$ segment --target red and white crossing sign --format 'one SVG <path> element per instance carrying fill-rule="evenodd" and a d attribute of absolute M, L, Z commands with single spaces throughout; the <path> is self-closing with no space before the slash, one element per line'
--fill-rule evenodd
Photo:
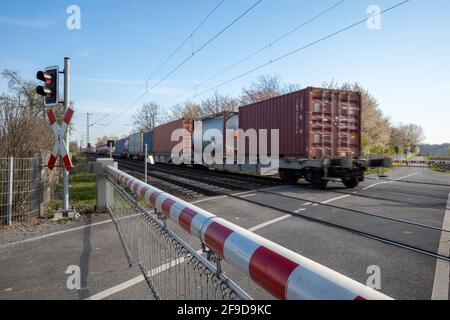
<path fill-rule="evenodd" d="M 64 137 L 70 123 L 74 111 L 69 107 L 65 113 L 63 121 L 61 128 L 58 123 L 55 115 L 52 108 L 47 114 L 52 127 L 55 138 L 55 144 L 52 151 L 48 164 L 48 168 L 52 171 L 55 166 L 59 153 L 63 159 L 64 165 L 67 171 L 70 171 L 73 167 L 71 160 L 68 153 L 66 143 L 65 145 Z"/>

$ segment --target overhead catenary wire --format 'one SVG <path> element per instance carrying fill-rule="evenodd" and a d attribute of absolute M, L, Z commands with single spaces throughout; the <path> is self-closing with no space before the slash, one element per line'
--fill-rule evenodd
<path fill-rule="evenodd" d="M 120 106 L 124 105 L 143 88 L 148 84 L 148 81 L 152 80 L 155 75 L 174 57 L 189 40 L 192 40 L 193 35 L 201 28 L 218 9 L 223 4 L 225 0 L 221 0 L 202 20 L 189 34 L 172 52 L 154 71 L 127 99 L 123 102 Z M 120 115 L 128 108 L 126 108 L 117 114 Z"/>
<path fill-rule="evenodd" d="M 109 116 L 108 114 L 106 115 L 92 124 L 89 125 L 89 127 L 92 127 L 108 117 Z"/>
<path fill-rule="evenodd" d="M 336 8 L 347 0 L 341 0 L 336 3 L 322 11 L 316 15 L 290 30 L 274 40 L 241 59 L 218 72 L 212 76 L 205 80 L 197 84 L 193 87 L 181 93 L 175 97 L 163 103 L 164 106 L 174 101 L 183 96 L 189 92 L 196 90 L 201 86 L 205 84 L 237 66 L 255 56 L 267 49 L 271 49 L 272 46 L 307 25 L 316 20 L 322 16 Z"/>
<path fill-rule="evenodd" d="M 253 68 L 213 87 L 202 92 L 198 93 L 187 100 L 192 100 L 198 97 L 215 90 L 234 81 L 263 68 L 273 63 L 277 62 L 294 54 L 304 50 L 319 43 L 335 36 L 346 31 L 366 22 L 369 19 L 366 17 L 348 26 L 338 30 L 319 39 L 311 42 L 274 59 L 270 59 L 270 61 Z M 373 18 L 379 16 L 405 4 L 412 0 L 405 0 L 400 2 L 369 17 L 369 18 Z"/>
<path fill-rule="evenodd" d="M 138 102 L 144 97 L 152 90 L 155 88 L 174 73 L 178 70 L 189 61 L 197 54 L 205 48 L 232 26 L 240 20 L 250 12 L 264 0 L 259 0 L 256 2 L 242 13 L 236 18 L 212 37 L 208 40 L 190 55 L 184 60 L 174 68 L 161 79 L 150 88 L 148 89 L 140 96 L 129 105 L 128 105 L 126 109 L 130 108 Z"/>

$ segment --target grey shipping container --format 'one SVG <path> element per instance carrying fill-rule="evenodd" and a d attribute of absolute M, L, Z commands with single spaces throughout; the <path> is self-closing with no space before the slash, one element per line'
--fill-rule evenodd
<path fill-rule="evenodd" d="M 329 157 L 345 157 L 350 156 L 356 158 L 361 157 L 361 96 L 359 92 L 326 89 L 309 87 L 303 90 L 277 97 L 264 101 L 241 107 L 239 111 L 239 128 L 244 130 L 253 129 L 268 129 L 268 141 L 270 141 L 270 129 L 279 129 L 279 153 L 281 157 L 305 158 L 310 159 Z"/>
<path fill-rule="evenodd" d="M 153 139 L 153 135 L 152 131 L 148 132 L 145 132 L 144 135 L 144 146 L 147 145 L 147 150 L 148 154 L 151 154 L 152 152 Z M 144 151 L 145 153 L 145 150 Z"/>
<path fill-rule="evenodd" d="M 129 155 L 136 156 L 141 155 L 144 153 L 143 146 L 143 132 L 136 132 L 138 133 L 131 134 L 128 139 L 129 141 L 128 147 L 128 151 Z"/>
<path fill-rule="evenodd" d="M 116 141 L 115 146 L 114 155 L 120 156 L 124 153 L 124 149 L 125 139 L 120 140 Z"/>
<path fill-rule="evenodd" d="M 238 129 L 238 116 L 237 112 L 223 112 L 196 119 L 194 122 L 193 138 L 194 146 L 196 152 L 203 152 L 207 146 L 213 142 L 223 144 L 223 153 L 224 157 L 227 155 L 234 156 L 236 149 L 236 141 L 233 137 L 234 131 Z M 216 134 L 212 130 L 220 131 L 220 139 L 214 135 Z M 226 129 L 232 130 L 228 135 Z"/>

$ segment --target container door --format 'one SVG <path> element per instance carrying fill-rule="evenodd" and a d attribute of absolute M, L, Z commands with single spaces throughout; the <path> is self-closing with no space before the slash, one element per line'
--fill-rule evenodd
<path fill-rule="evenodd" d="M 334 122 L 334 130 L 335 134 L 333 152 L 335 157 L 356 157 L 360 156 L 360 136 L 361 106 L 359 94 L 352 92 L 346 92 L 340 91 L 335 93 L 334 116 L 333 114 Z"/>
<path fill-rule="evenodd" d="M 321 158 L 333 156 L 334 150 L 334 140 L 335 132 L 333 126 L 334 101 L 333 94 L 334 90 L 320 90 L 314 89 L 311 91 L 310 112 L 310 157 Z"/>

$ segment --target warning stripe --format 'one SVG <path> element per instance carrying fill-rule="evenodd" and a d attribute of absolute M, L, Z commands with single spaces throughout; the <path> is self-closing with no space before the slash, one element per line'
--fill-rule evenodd
<path fill-rule="evenodd" d="M 234 231 L 216 222 L 212 222 L 207 228 L 204 237 L 205 244 L 212 250 L 216 253 L 221 257 L 224 258 L 224 245 L 226 240 Z"/>
<path fill-rule="evenodd" d="M 48 117 L 50 122 L 50 125 L 53 125 L 56 121 L 56 117 L 52 109 L 50 109 L 47 114 Z"/>
<path fill-rule="evenodd" d="M 210 249 L 242 272 L 249 275 L 254 282 L 278 299 L 343 299 L 347 300 L 390 299 L 389 297 L 336 272 L 312 261 L 257 235 L 241 228 L 208 212 L 187 203 L 151 186 L 145 184 L 141 181 L 113 167 L 107 167 L 107 172 L 117 181 L 122 184 L 142 198 L 158 212 L 162 213 L 192 235 L 197 237 Z"/>
<path fill-rule="evenodd" d="M 48 168 L 51 170 L 53 170 L 56 164 L 57 158 L 52 154 L 51 153 L 50 158 L 48 164 Z"/>
<path fill-rule="evenodd" d="M 66 112 L 64 118 L 63 122 L 64 121 L 68 126 L 70 124 L 74 111 L 69 107 Z"/>
<path fill-rule="evenodd" d="M 174 200 L 167 198 L 163 201 L 161 208 L 162 208 L 162 213 L 168 217 L 169 217 L 170 213 L 170 210 L 172 206 L 175 202 Z"/>
<path fill-rule="evenodd" d="M 179 216 L 179 225 L 185 230 L 190 233 L 191 233 L 191 223 L 193 219 L 197 214 L 198 213 L 189 208 L 186 208 L 182 210 Z"/>
<path fill-rule="evenodd" d="M 289 277 L 293 271 L 300 265 L 262 246 L 253 253 L 250 261 L 249 268 L 250 275 L 252 279 L 278 299 L 286 299 L 286 290 Z"/>

